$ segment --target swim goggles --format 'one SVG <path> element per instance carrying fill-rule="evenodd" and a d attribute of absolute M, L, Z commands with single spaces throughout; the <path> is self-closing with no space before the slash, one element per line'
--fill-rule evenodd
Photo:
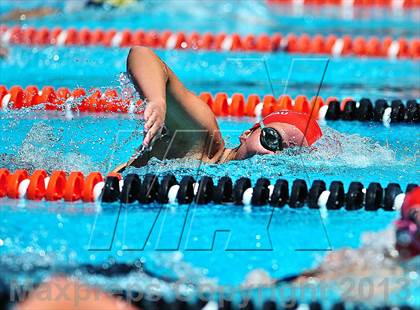
<path fill-rule="evenodd" d="M 259 124 L 261 129 L 260 138 L 260 142 L 263 147 L 268 150 L 273 152 L 282 151 L 283 149 L 283 139 L 280 133 L 275 129 L 271 127 L 266 127 L 263 122 L 262 120 Z"/>

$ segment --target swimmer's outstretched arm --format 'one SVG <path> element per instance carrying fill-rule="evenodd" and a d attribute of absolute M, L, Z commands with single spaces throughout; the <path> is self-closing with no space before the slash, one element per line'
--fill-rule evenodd
<path fill-rule="evenodd" d="M 167 65 L 149 48 L 139 46 L 131 48 L 127 61 L 127 70 L 133 78 L 133 81 L 138 91 L 141 92 L 148 101 L 144 116 L 146 121 L 145 128 L 147 132 L 143 142 L 147 147 L 166 122 L 171 125 L 171 130 L 177 131 L 176 124 L 185 121 L 189 121 L 196 125 L 190 129 L 206 130 L 211 134 L 212 142 L 208 152 L 210 157 L 220 150 L 225 146 L 214 114 L 207 104 L 187 89 Z M 182 115 L 170 113 L 166 116 L 167 104 L 179 105 L 184 112 Z"/>
<path fill-rule="evenodd" d="M 127 61 L 127 70 L 130 75 L 137 90 L 147 101 L 144 113 L 144 118 L 146 122 L 144 127 L 146 134 L 143 140 L 143 145 L 147 147 L 150 146 L 154 138 L 157 137 L 162 130 L 164 125 L 173 133 L 179 130 L 191 130 L 201 132 L 206 132 L 209 134 L 204 137 L 206 144 L 205 152 L 209 159 L 221 154 L 224 149 L 224 142 L 222 137 L 214 114 L 207 104 L 186 88 L 168 66 L 150 49 L 146 47 L 138 46 L 130 49 Z M 121 172 L 132 163 L 130 161 L 115 168 L 112 172 Z"/>
<path fill-rule="evenodd" d="M 146 122 L 144 128 L 147 133 L 143 141 L 144 146 L 148 146 L 153 138 L 162 128 L 164 124 L 166 113 L 166 85 L 168 80 L 168 76 L 166 66 L 150 49 L 143 47 L 135 47 L 131 49 L 127 59 L 127 70 L 133 78 L 133 81 L 137 89 L 148 101 L 144 114 L 144 117 Z"/>

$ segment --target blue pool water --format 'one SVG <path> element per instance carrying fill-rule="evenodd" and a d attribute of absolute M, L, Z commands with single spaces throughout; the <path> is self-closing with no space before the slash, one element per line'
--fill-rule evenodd
<path fill-rule="evenodd" d="M 141 2 L 137 5 L 115 10 L 109 10 L 105 13 L 92 9 L 87 9 L 82 12 L 74 12 L 70 14 L 63 13 L 41 19 L 24 21 L 25 25 L 54 27 L 58 25 L 62 27 L 88 28 L 147 29 L 180 31 L 219 32 L 224 31 L 229 33 L 234 32 L 245 34 L 250 33 L 276 32 L 289 33 L 301 33 L 305 32 L 313 34 L 322 33 L 328 34 L 332 33 L 339 34 L 391 36 L 405 36 L 410 37 L 418 35 L 417 24 L 420 18 L 418 9 L 407 10 L 406 12 L 366 8 L 356 8 L 352 11 L 320 6 L 306 7 L 302 10 L 277 6 L 267 6 L 264 1 L 252 0 L 242 1 L 240 5 L 227 1 L 202 1 L 198 0 L 178 1 L 152 0 Z M 66 8 L 62 0 L 20 0 L 12 1 L 6 0 L 0 3 L 0 9 L 5 12 L 21 7 L 38 7 L 42 4 L 62 10 Z M 184 24 L 187 19 L 189 24 Z M 67 9 L 71 11 L 71 5 Z"/>
<path fill-rule="evenodd" d="M 101 264 L 108 261 L 129 262 L 140 260 L 153 272 L 186 277 L 197 283 L 207 281 L 225 286 L 239 286 L 251 270 L 263 269 L 273 277 L 282 277 L 314 267 L 329 253 L 346 247 L 360 248 L 364 233 L 384 231 L 398 216 L 397 212 L 333 211 L 323 213 L 318 210 L 262 207 L 250 208 L 217 205 L 199 206 L 164 206 L 154 205 L 134 206 L 34 202 L 3 199 L 0 203 L 0 265 L 2 277 L 9 281 L 17 277 L 43 279 L 61 266 L 78 265 L 86 263 Z M 152 172 L 158 175 L 173 173 L 180 179 L 182 175 L 209 175 L 216 178 L 227 175 L 235 179 L 246 175 L 254 182 L 261 176 L 271 180 L 303 178 L 308 184 L 317 179 L 329 181 L 342 180 L 346 189 L 351 181 L 379 182 L 384 186 L 395 181 L 403 187 L 419 181 L 418 145 L 418 128 L 414 125 L 396 124 L 386 127 L 381 124 L 338 121 L 323 123 L 324 137 L 310 150 L 291 150 L 276 156 L 257 156 L 242 162 L 231 162 L 221 165 L 203 165 L 193 160 L 153 161 L 146 167 L 129 171 L 142 175 Z M 249 1 L 236 11 L 230 4 L 215 2 L 203 5 L 194 1 L 188 2 L 190 9 L 181 11 L 180 1 L 167 2 L 145 2 L 134 9 L 110 12 L 82 12 L 26 21 L 24 25 L 73 27 L 131 28 L 212 31 L 249 32 L 249 26 L 239 18 L 253 23 L 254 33 L 293 32 L 380 35 L 384 34 L 418 36 L 417 17 L 414 13 L 362 15 L 338 23 L 340 14 L 332 10 L 328 15 L 288 15 L 285 11 L 268 10 L 263 3 Z M 142 121 L 132 116 L 110 115 L 75 115 L 71 118 L 58 114 L 38 111 L 0 112 L 0 153 L 14 154 L 16 162 L 2 162 L 0 167 L 75 171 L 99 171 L 105 174 L 114 166 L 126 160 L 141 142 Z M 158 53 L 189 88 L 197 93 L 204 91 L 265 95 L 273 91 L 277 97 L 282 94 L 315 96 L 328 58 L 297 55 L 278 54 L 227 53 L 159 50 Z M 118 88 L 120 72 L 124 72 L 128 49 L 86 48 L 75 47 L 57 48 L 11 47 L 9 58 L 0 61 L 0 84 L 8 86 L 15 85 Z M 330 60 L 320 96 L 386 98 L 420 98 L 420 61 L 407 60 L 365 59 L 349 57 Z M 218 122 L 229 147 L 238 144 L 237 136 L 254 123 L 255 119 L 222 118 Z M 135 283 L 145 285 L 152 280 L 140 274 L 109 280 L 98 277 L 81 275 L 82 280 L 108 289 L 116 283 L 126 288 Z M 412 274 L 406 276 L 411 284 L 390 297 L 392 302 L 420 305 L 418 279 Z M 2 1 L 0 7 L 4 13 L 17 5 L 36 6 L 41 2 Z M 32 266 L 50 266 L 46 270 L 33 274 L 24 271 Z M 214 19 L 203 20 L 209 10 L 215 10 Z M 383 237 L 378 237 L 378 243 L 393 242 Z M 269 67 L 269 78 L 264 63 Z"/>

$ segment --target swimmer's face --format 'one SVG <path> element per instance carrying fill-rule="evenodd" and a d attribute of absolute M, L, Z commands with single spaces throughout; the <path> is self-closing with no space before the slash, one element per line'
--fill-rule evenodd
<path fill-rule="evenodd" d="M 235 159 L 240 160 L 249 158 L 255 155 L 275 154 L 276 152 L 271 151 L 265 148 L 261 145 L 260 138 L 261 129 L 258 128 L 252 131 L 250 130 L 245 131 L 239 138 L 241 143 L 238 149 Z M 286 148 L 296 146 L 308 146 L 307 142 L 303 135 L 297 128 L 292 125 L 283 123 L 275 122 L 265 126 L 273 128 L 282 136 L 283 142 L 283 149 Z"/>

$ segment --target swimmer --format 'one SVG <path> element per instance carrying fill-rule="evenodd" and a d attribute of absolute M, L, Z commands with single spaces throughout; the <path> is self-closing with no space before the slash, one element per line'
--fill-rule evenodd
<path fill-rule="evenodd" d="M 239 146 L 232 148 L 226 148 L 214 114 L 208 105 L 184 86 L 172 70 L 149 48 L 139 46 L 131 48 L 127 60 L 127 70 L 137 90 L 147 101 L 144 113 L 145 125 L 145 136 L 142 145 L 128 162 L 115 168 L 112 172 L 122 172 L 128 167 L 138 167 L 145 166 L 150 158 L 155 157 L 159 159 L 183 158 L 185 157 L 197 159 L 207 163 L 214 164 L 224 163 L 233 160 L 241 160 L 249 158 L 257 154 L 274 154 L 292 146 L 309 146 L 316 142 L 322 135 L 321 129 L 315 120 L 308 115 L 291 111 L 281 111 L 272 113 L 243 133 L 239 137 Z"/>
<path fill-rule="evenodd" d="M 374 296 L 383 296 L 385 287 L 381 286 L 384 279 L 396 279 L 396 283 L 389 287 L 388 293 L 404 284 L 399 280 L 412 269 L 416 272 L 418 271 L 418 261 L 420 257 L 420 187 L 415 187 L 405 198 L 401 211 L 401 217 L 396 221 L 393 229 L 374 234 L 372 244 L 365 245 L 358 249 L 344 249 L 330 253 L 319 266 L 296 275 L 289 276 L 279 279 L 273 279 L 265 270 L 253 270 L 247 275 L 243 287 L 268 287 L 284 283 L 300 284 L 310 282 L 334 281 L 338 284 L 345 284 L 341 280 L 350 278 L 355 281 L 369 279 L 370 283 L 374 284 L 373 289 Z M 354 287 L 355 291 L 350 292 L 349 287 L 343 288 L 348 297 L 360 298 L 357 283 Z M 380 240 L 384 240 L 387 244 L 381 244 Z"/>

